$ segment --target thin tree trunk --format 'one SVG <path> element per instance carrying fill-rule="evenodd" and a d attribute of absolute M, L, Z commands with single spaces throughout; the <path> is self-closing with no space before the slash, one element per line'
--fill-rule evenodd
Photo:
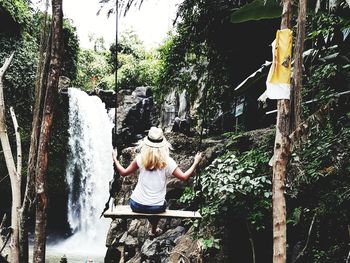
<path fill-rule="evenodd" d="M 305 33 L 306 11 L 306 0 L 299 0 L 299 7 L 298 16 L 296 37 L 296 41 L 294 51 L 294 60 L 292 88 L 292 97 L 291 108 L 294 110 L 290 113 L 292 114 L 291 129 L 293 131 L 300 125 L 301 121 L 301 92 L 302 84 L 303 64 L 303 60 L 302 56 L 304 47 Z"/>
<path fill-rule="evenodd" d="M 256 263 L 256 259 L 255 248 L 253 236 L 251 229 L 251 228 L 248 222 L 246 222 L 247 229 L 249 236 L 249 241 L 251 246 L 252 256 L 252 263 Z"/>
<path fill-rule="evenodd" d="M 350 250 L 346 259 L 346 263 L 349 263 L 350 261 Z M 350 238 L 350 225 L 346 226 L 348 227 L 348 232 Z"/>
<path fill-rule="evenodd" d="M 50 66 L 47 81 L 47 88 L 43 112 L 43 116 L 40 135 L 36 168 L 36 216 L 35 235 L 34 246 L 33 263 L 40 263 L 45 262 L 46 232 L 47 212 L 47 194 L 46 177 L 48 165 L 48 154 L 52 123 L 53 123 L 54 103 L 58 93 L 58 83 L 61 65 L 62 37 L 62 0 L 52 0 L 52 34 L 51 38 L 52 40 Z"/>
<path fill-rule="evenodd" d="M 19 254 L 19 229 L 18 210 L 21 204 L 21 195 L 20 174 L 18 174 L 16 168 L 9 141 L 6 124 L 5 115 L 5 107 L 3 91 L 3 77 L 14 56 L 13 52 L 10 57 L 6 60 L 4 64 L 0 69 L 0 138 L 3 151 L 5 158 L 7 168 L 10 178 L 11 182 L 12 198 L 11 221 L 12 234 L 10 243 L 12 263 L 20 263 Z"/>
<path fill-rule="evenodd" d="M 277 113 L 276 134 L 274 150 L 273 167 L 273 184 L 272 195 L 273 217 L 273 263 L 286 263 L 286 203 L 284 194 L 285 186 L 286 168 L 290 152 L 290 143 L 289 139 L 290 127 L 290 100 L 282 99 L 277 101 Z M 281 25 L 281 29 L 290 28 L 291 18 L 292 14 L 291 9 L 292 0 L 282 0 L 283 6 Z"/>
<path fill-rule="evenodd" d="M 42 28 L 38 67 L 36 72 L 35 95 L 35 103 L 33 112 L 32 129 L 28 163 L 26 187 L 23 202 L 20 211 L 20 233 L 19 237 L 21 262 L 29 262 L 28 226 L 30 215 L 31 210 L 32 212 L 35 196 L 35 170 L 37 159 L 38 144 L 40 132 L 40 128 L 42 117 L 42 110 L 46 91 L 47 71 L 48 73 L 50 54 L 50 44 L 48 40 L 48 33 L 47 16 L 49 3 L 48 0 L 46 2 L 46 10 Z"/>

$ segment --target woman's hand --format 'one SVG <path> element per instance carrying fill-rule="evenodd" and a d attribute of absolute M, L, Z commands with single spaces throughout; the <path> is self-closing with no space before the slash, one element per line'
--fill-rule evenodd
<path fill-rule="evenodd" d="M 113 159 L 117 159 L 118 153 L 118 151 L 116 147 L 114 150 L 113 148 L 112 155 Z"/>
<path fill-rule="evenodd" d="M 203 158 L 202 153 L 203 152 L 197 152 L 194 158 L 194 162 L 197 164 L 199 164 L 199 163 L 202 159 Z"/>

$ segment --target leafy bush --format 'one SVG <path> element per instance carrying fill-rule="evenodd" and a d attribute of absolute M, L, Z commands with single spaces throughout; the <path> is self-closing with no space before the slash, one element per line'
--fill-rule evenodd
<path fill-rule="evenodd" d="M 287 190 L 288 196 L 287 204 L 292 204 L 289 210 L 293 211 L 293 207 L 298 206 L 294 210 L 292 218 L 288 222 L 293 224 L 289 226 L 289 244 L 292 248 L 301 238 L 305 244 L 313 216 L 315 219 L 315 224 L 310 234 L 310 243 L 305 252 L 301 258 L 300 262 L 344 262 L 348 252 L 347 237 L 347 229 L 350 216 L 348 208 L 350 204 L 350 132 L 349 124 L 350 122 L 349 114 L 345 115 L 336 116 L 337 123 L 333 123 L 330 118 L 326 118 L 322 126 L 318 125 L 314 125 L 307 136 L 303 145 L 293 153 L 292 157 L 288 170 L 288 186 Z"/>
<path fill-rule="evenodd" d="M 28 7 L 27 1 L 23 0 L 14 0 L 16 1 L 10 0 L 0 0 L 0 6 L 1 6 L 13 17 L 16 22 L 23 26 L 26 26 L 30 20 L 32 16 L 30 12 L 29 5 Z"/>
<path fill-rule="evenodd" d="M 107 51 L 99 52 L 92 50 L 84 49 L 79 52 L 78 57 L 78 67 L 77 65 L 78 70 L 77 77 L 73 84 L 74 85 L 81 88 L 85 90 L 90 90 L 94 88 L 98 84 L 99 84 L 104 77 L 110 74 L 111 70 L 111 65 L 108 64 L 107 59 Z"/>
<path fill-rule="evenodd" d="M 204 248 L 219 248 L 222 244 L 220 240 L 224 237 L 225 227 L 220 227 L 230 223 L 225 220 L 231 220 L 235 219 L 247 222 L 254 231 L 264 230 L 271 218 L 271 176 L 268 165 L 269 156 L 269 152 L 261 148 L 257 148 L 241 153 L 234 151 L 229 151 L 212 162 L 201 174 L 196 183 L 200 185 L 200 189 L 194 192 L 188 187 L 179 201 L 186 203 L 196 202 L 197 197 L 202 200 L 201 213 L 203 217 L 201 221 L 194 224 L 197 230 L 197 236 L 202 242 Z"/>

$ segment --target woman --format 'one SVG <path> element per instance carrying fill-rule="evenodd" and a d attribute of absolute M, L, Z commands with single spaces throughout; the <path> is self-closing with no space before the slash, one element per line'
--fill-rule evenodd
<path fill-rule="evenodd" d="M 155 127 L 151 127 L 146 137 L 138 143 L 138 149 L 141 151 L 126 169 L 121 165 L 117 159 L 117 150 L 113 150 L 113 159 L 117 170 L 121 176 L 126 176 L 140 169 L 139 178 L 136 186 L 131 196 L 129 203 L 131 208 L 134 212 L 154 214 L 160 213 L 165 211 L 166 207 L 165 194 L 166 196 L 166 182 L 167 177 L 172 175 L 181 180 L 185 181 L 191 176 L 202 158 L 202 153 L 197 153 L 194 158 L 194 161 L 190 168 L 185 172 L 184 172 L 178 167 L 176 163 L 169 155 L 169 151 L 171 146 L 164 136 L 162 129 Z M 159 218 L 155 217 L 149 219 L 152 226 L 150 233 L 150 236 L 157 236 L 161 234 L 161 229 L 157 228 Z"/>

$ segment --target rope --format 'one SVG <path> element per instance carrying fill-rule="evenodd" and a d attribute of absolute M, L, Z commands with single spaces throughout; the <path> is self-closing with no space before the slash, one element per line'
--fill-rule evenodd
<path fill-rule="evenodd" d="M 193 191 L 196 192 L 196 188 L 197 188 L 199 193 L 198 197 L 199 201 L 199 211 L 201 212 L 203 207 L 202 200 L 201 200 L 203 196 L 201 188 L 200 178 L 201 170 L 199 166 L 196 172 L 194 181 L 195 183 L 195 185 L 193 187 Z M 204 110 L 202 110 L 201 118 L 202 118 L 201 128 L 199 138 L 199 143 L 197 148 L 197 152 L 200 151 L 201 151 L 202 145 L 203 136 L 204 126 L 207 120 L 206 119 L 206 115 L 204 114 Z M 207 105 L 207 91 L 205 88 L 203 96 L 203 109 L 206 109 Z"/>
<path fill-rule="evenodd" d="M 115 106 L 115 122 L 113 144 L 114 144 L 113 147 L 116 147 L 117 143 L 117 112 L 118 96 L 117 77 L 118 58 L 118 13 L 119 15 L 118 6 L 118 0 L 116 0 L 116 26 L 115 45 L 115 57 L 114 61 L 115 67 L 115 97 L 116 101 Z"/>
<path fill-rule="evenodd" d="M 116 25 L 115 46 L 115 57 L 114 61 L 115 69 L 115 100 L 116 98 L 115 107 L 115 116 L 114 120 L 115 124 L 114 129 L 112 136 L 112 142 L 113 148 L 117 148 L 117 113 L 118 95 L 117 78 L 118 56 L 118 12 L 119 14 L 118 7 L 118 0 L 116 0 Z M 121 187 L 120 176 L 116 170 L 115 168 L 113 178 L 109 183 L 109 197 L 101 214 L 100 219 L 109 208 L 110 206 L 109 204 L 111 199 L 115 197 L 116 193 L 120 191 Z M 113 209 L 113 204 L 112 207 Z"/>

